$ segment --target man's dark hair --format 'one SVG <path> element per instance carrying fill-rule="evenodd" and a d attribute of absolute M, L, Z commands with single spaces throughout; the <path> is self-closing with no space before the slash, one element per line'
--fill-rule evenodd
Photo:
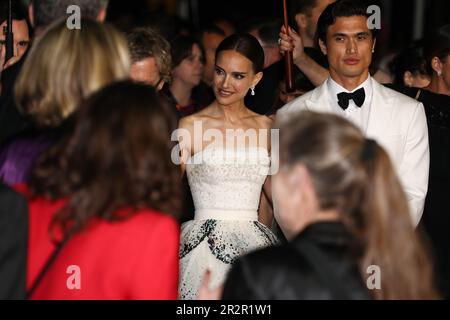
<path fill-rule="evenodd" d="M 423 47 L 419 43 L 415 43 L 407 48 L 401 52 L 390 62 L 388 66 L 390 71 L 394 76 L 393 83 L 400 85 L 404 83 L 404 75 L 407 71 L 411 72 L 414 76 L 421 75 L 428 75 L 430 74 L 427 68 L 427 61 L 423 54 Z"/>
<path fill-rule="evenodd" d="M 369 17 L 370 15 L 367 11 L 368 6 L 367 2 L 359 0 L 339 0 L 327 6 L 318 19 L 317 32 L 318 39 L 326 43 L 326 37 L 327 31 L 329 26 L 333 25 L 339 17 L 345 17 L 362 16 Z M 378 30 L 371 28 L 371 32 L 374 39 L 377 37 Z"/>
<path fill-rule="evenodd" d="M 225 32 L 222 29 L 215 25 L 211 24 L 210 24 L 203 28 L 202 28 L 199 34 L 199 38 L 205 34 L 206 33 L 210 33 L 217 34 L 222 36 L 226 36 Z"/>
<path fill-rule="evenodd" d="M 12 19 L 15 20 L 27 20 L 28 18 L 27 12 L 21 1 L 12 1 L 11 3 L 12 7 L 11 9 Z M 8 19 L 8 10 L 9 8 L 8 1 L 4 0 L 0 0 L 0 24 L 1 24 Z M 4 30 L 0 30 L 2 33 L 3 31 Z"/>
<path fill-rule="evenodd" d="M 242 30 L 248 33 L 256 32 L 259 39 L 266 45 L 274 45 L 278 47 L 278 42 L 279 34 L 282 24 L 281 19 L 277 18 L 256 18 L 251 20 L 246 24 Z"/>
<path fill-rule="evenodd" d="M 316 6 L 316 1 L 318 0 L 290 0 L 289 3 L 289 12 L 295 16 L 297 14 L 301 13 L 305 14 L 309 14 L 314 7 Z"/>
<path fill-rule="evenodd" d="M 292 25 L 296 25 L 295 18 L 296 15 L 300 13 L 307 15 L 309 15 L 314 7 L 317 5 L 317 0 L 288 0 L 288 4 L 289 24 Z"/>
<path fill-rule="evenodd" d="M 450 55 L 450 24 L 442 26 L 434 31 L 427 40 L 425 54 L 429 63 L 435 57 L 442 59 L 449 55 Z"/>
<path fill-rule="evenodd" d="M 271 19 L 273 20 L 263 22 L 259 27 L 258 30 L 258 34 L 260 38 L 265 44 L 278 45 L 277 41 L 278 41 L 280 29 L 281 29 L 282 23 L 280 19 Z"/>
<path fill-rule="evenodd" d="M 44 27 L 61 18 L 67 16 L 67 8 L 72 5 L 76 5 L 79 6 L 81 13 L 81 17 L 94 20 L 98 17 L 99 11 L 107 5 L 107 1 L 103 0 L 33 0 L 34 23 L 36 28 L 40 27 Z"/>
<path fill-rule="evenodd" d="M 200 49 L 202 56 L 202 63 L 204 63 L 205 55 L 205 51 L 201 41 L 194 37 L 189 35 L 179 35 L 171 40 L 170 45 L 171 47 L 172 65 L 174 69 L 177 66 L 185 59 L 192 55 L 192 48 L 195 43 Z"/>

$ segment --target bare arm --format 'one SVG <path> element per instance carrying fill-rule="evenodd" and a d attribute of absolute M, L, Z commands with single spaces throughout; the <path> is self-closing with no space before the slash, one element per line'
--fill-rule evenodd
<path fill-rule="evenodd" d="M 272 200 L 271 193 L 270 181 L 270 177 L 268 176 L 263 186 L 263 191 L 261 194 L 259 208 L 258 217 L 258 221 L 265 225 L 270 229 L 272 228 L 273 216 Z"/>
<path fill-rule="evenodd" d="M 279 35 L 281 40 L 279 48 L 281 52 L 292 51 L 295 65 L 302 71 L 315 86 L 319 86 L 326 80 L 329 75 L 329 71 L 321 66 L 311 58 L 305 53 L 303 43 L 301 38 L 293 29 L 289 28 L 289 36 L 285 30 L 284 25 Z"/>
<path fill-rule="evenodd" d="M 191 155 L 192 136 L 190 128 L 189 122 L 184 119 L 180 119 L 179 126 L 177 130 L 178 149 L 180 158 L 179 159 L 181 177 L 184 175 L 187 161 L 188 161 Z"/>

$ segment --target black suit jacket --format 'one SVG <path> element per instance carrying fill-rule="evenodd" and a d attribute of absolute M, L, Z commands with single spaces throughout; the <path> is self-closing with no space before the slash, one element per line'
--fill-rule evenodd
<path fill-rule="evenodd" d="M 27 202 L 23 197 L 4 185 L 0 184 L 0 299 L 24 299 L 26 292 L 26 264 L 27 252 L 28 230 L 28 213 Z"/>
<path fill-rule="evenodd" d="M 350 236 L 346 233 L 343 225 L 339 223 L 327 222 L 310 225 L 292 242 L 275 247 L 266 248 L 242 257 L 236 262 L 229 274 L 224 289 L 222 299 L 288 300 L 299 299 L 371 299 L 367 288 L 361 277 L 356 264 L 349 254 L 351 242 Z M 313 245 L 316 255 L 304 250 L 310 249 Z"/>
<path fill-rule="evenodd" d="M 14 98 L 14 89 L 16 80 L 22 68 L 27 55 L 27 52 L 19 61 L 10 67 L 3 71 L 1 75 L 2 93 L 0 100 L 0 143 L 4 142 L 5 140 L 23 130 L 28 126 L 28 123 L 18 110 Z"/>

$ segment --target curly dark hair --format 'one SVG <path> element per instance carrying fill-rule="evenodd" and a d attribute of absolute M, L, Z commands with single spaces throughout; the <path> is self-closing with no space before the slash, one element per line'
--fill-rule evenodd
<path fill-rule="evenodd" d="M 176 126 L 176 115 L 152 87 L 126 81 L 122 81 L 110 85 L 95 93 L 82 104 L 74 120 L 72 130 L 55 145 L 39 158 L 30 182 L 30 191 L 33 196 L 41 196 L 52 200 L 68 198 L 68 202 L 54 217 L 50 231 L 53 239 L 55 228 L 61 228 L 64 235 L 82 230 L 92 218 L 101 218 L 111 221 L 129 217 L 136 209 L 149 208 L 174 215 L 179 210 L 181 194 L 179 170 L 171 160 L 171 151 L 174 145 L 171 139 L 171 132 Z M 130 210 L 120 211 L 120 217 L 117 211 L 125 208 Z"/>

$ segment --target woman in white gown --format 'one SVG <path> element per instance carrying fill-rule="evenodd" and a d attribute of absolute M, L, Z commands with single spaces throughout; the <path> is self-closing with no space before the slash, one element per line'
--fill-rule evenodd
<path fill-rule="evenodd" d="M 216 62 L 213 86 L 216 99 L 211 105 L 196 114 L 183 118 L 180 122 L 178 131 L 180 144 L 182 169 L 187 175 L 196 210 L 194 219 L 182 225 L 180 252 L 180 281 L 179 290 L 181 299 L 195 299 L 202 277 L 208 269 L 211 273 L 211 289 L 222 284 L 230 267 L 236 258 L 252 250 L 278 243 L 277 239 L 267 226 L 271 225 L 272 215 L 258 214 L 259 203 L 264 196 L 270 201 L 270 184 L 268 178 L 270 163 L 270 130 L 273 122 L 270 118 L 254 113 L 245 106 L 244 98 L 249 90 L 253 92 L 256 85 L 261 79 L 265 53 L 256 38 L 248 34 L 235 34 L 225 39 L 219 46 L 216 52 Z"/>

